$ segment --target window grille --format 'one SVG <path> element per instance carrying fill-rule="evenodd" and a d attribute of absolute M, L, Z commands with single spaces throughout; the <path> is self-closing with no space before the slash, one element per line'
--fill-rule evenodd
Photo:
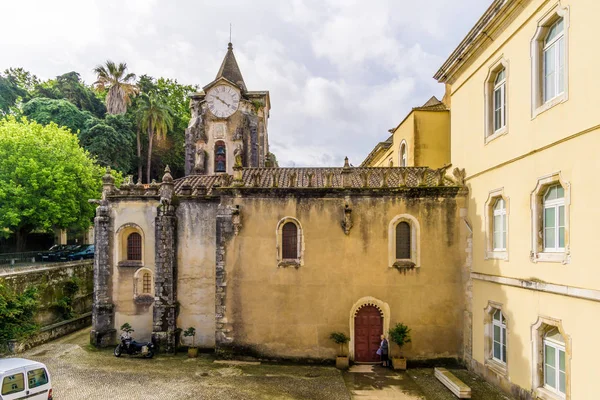
<path fill-rule="evenodd" d="M 142 289 L 143 293 L 151 293 L 151 277 L 150 273 L 147 272 L 143 274 L 143 287 Z"/>
<path fill-rule="evenodd" d="M 292 222 L 288 222 L 283 225 L 282 232 L 282 259 L 299 259 L 298 252 L 299 243 L 298 238 L 298 229 L 296 225 Z"/>
<path fill-rule="evenodd" d="M 411 231 L 410 224 L 404 221 L 401 222 L 396 225 L 396 259 L 411 259 Z"/>
<path fill-rule="evenodd" d="M 127 260 L 131 260 L 135 261 L 137 260 L 142 261 L 142 243 L 141 234 L 134 232 L 129 235 L 127 239 Z"/>

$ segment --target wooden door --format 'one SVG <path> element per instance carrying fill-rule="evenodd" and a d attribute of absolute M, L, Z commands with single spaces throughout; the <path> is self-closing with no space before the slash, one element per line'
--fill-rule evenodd
<path fill-rule="evenodd" d="M 355 361 L 360 362 L 377 362 L 381 359 L 376 353 L 381 341 L 380 337 L 383 331 L 383 323 L 380 311 L 375 306 L 365 306 L 359 310 L 355 317 Z"/>

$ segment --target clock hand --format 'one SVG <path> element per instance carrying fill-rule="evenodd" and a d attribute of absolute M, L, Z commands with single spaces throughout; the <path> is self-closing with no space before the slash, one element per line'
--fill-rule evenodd
<path fill-rule="evenodd" d="M 217 99 L 227 106 L 230 107 L 230 105 L 219 97 L 217 96 L 215 96 Z"/>

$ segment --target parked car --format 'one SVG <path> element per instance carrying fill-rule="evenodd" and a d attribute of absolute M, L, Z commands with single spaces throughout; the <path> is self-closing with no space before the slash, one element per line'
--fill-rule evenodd
<path fill-rule="evenodd" d="M 36 260 L 39 261 L 45 262 L 50 261 L 52 261 L 54 257 L 54 254 L 63 250 L 68 246 L 66 245 L 62 244 L 58 244 L 51 246 L 51 248 L 47 251 L 37 253 Z"/>
<path fill-rule="evenodd" d="M 76 252 L 70 254 L 66 257 L 71 261 L 75 260 L 92 259 L 94 258 L 94 245 L 85 245 Z"/>
<path fill-rule="evenodd" d="M 0 399 L 5 400 L 25 399 L 32 400 L 53 400 L 53 393 L 50 375 L 47 368 L 44 364 L 38 362 L 20 358 L 7 358 L 5 359 L 0 359 L 0 380 L 1 384 L 0 395 Z"/>

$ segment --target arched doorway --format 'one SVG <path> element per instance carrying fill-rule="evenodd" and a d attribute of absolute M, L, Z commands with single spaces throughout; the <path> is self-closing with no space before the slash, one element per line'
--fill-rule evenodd
<path fill-rule="evenodd" d="M 376 352 L 379 347 L 380 341 L 380 336 L 383 332 L 383 318 L 380 310 L 373 305 L 368 305 L 359 309 L 355 317 L 354 330 L 354 353 L 356 362 L 376 362 L 380 359 Z"/>

